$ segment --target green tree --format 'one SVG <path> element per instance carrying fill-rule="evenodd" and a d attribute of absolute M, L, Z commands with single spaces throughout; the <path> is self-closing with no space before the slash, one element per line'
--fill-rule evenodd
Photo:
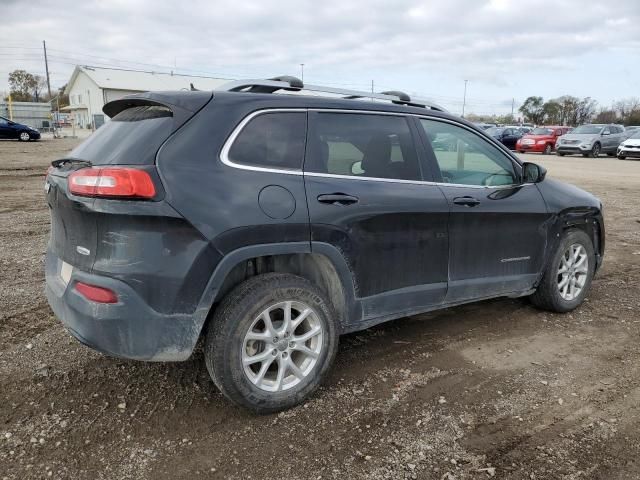
<path fill-rule="evenodd" d="M 549 100 L 543 104 L 542 109 L 544 113 L 544 122 L 549 125 L 555 125 L 562 124 L 561 116 L 561 112 L 562 106 L 555 100 Z"/>
<path fill-rule="evenodd" d="M 538 96 L 529 96 L 525 101 L 519 110 L 528 120 L 535 124 L 540 124 L 544 122 L 544 118 L 545 114 L 543 107 L 544 103 L 543 98 Z"/>
<path fill-rule="evenodd" d="M 34 75 L 24 70 L 16 70 L 8 74 L 8 79 L 10 87 L 10 94 L 13 101 L 31 101 L 33 98 L 33 93 L 38 89 L 38 80 Z"/>

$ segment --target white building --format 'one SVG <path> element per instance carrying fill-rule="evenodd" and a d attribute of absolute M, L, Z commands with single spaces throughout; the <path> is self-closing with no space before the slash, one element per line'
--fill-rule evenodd
<path fill-rule="evenodd" d="M 189 90 L 192 84 L 197 90 L 212 90 L 231 80 L 226 79 L 165 73 L 85 66 L 76 66 L 70 80 L 65 88 L 65 94 L 69 95 L 70 105 L 60 110 L 73 112 L 75 125 L 82 127 L 90 128 L 92 119 L 98 127 L 108 119 L 102 112 L 102 107 L 108 102 L 130 94 L 151 91 Z"/>

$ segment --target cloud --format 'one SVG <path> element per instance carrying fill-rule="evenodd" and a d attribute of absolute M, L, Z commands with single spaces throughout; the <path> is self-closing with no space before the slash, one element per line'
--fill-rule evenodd
<path fill-rule="evenodd" d="M 492 90 L 513 86 L 510 76 L 523 71 L 571 72 L 583 69 L 582 61 L 590 55 L 606 56 L 611 52 L 634 52 L 640 47 L 640 5 L 637 0 L 618 0 L 613 9 L 610 3 L 566 0 L 513 1 L 507 0 L 448 0 L 444 2 L 363 0 L 276 2 L 261 0 L 224 1 L 188 0 L 181 3 L 146 0 L 124 0 L 96 1 L 56 0 L 55 7 L 43 0 L 5 2 L 2 6 L 6 39 L 9 46 L 30 48 L 0 48 L 0 91 L 7 71 L 23 63 L 41 69 L 40 39 L 45 38 L 50 51 L 52 78 L 58 86 L 66 81 L 74 64 L 110 64 L 147 69 L 164 67 L 217 73 L 228 76 L 248 76 L 298 72 L 299 64 L 304 63 L 309 76 L 341 82 L 367 83 L 373 74 L 393 72 L 392 78 L 402 78 L 398 71 L 405 71 L 408 86 L 420 87 L 412 76 L 429 72 L 434 76 L 471 80 Z M 589 69 L 591 75 L 607 75 L 596 67 Z"/>

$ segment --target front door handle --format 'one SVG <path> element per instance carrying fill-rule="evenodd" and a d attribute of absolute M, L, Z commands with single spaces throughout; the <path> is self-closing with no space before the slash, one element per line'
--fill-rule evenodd
<path fill-rule="evenodd" d="M 331 194 L 322 194 L 317 197 L 318 202 L 327 204 L 338 205 L 349 205 L 354 204 L 358 202 L 358 197 L 353 196 L 341 193 L 335 193 Z"/>
<path fill-rule="evenodd" d="M 460 205 L 469 207 L 473 207 L 479 205 L 481 202 L 477 199 L 473 197 L 468 196 L 464 196 L 462 197 L 457 197 L 453 199 L 453 203 L 457 205 Z"/>

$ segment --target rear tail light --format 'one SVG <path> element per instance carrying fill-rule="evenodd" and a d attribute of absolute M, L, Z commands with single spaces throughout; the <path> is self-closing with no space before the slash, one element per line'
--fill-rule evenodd
<path fill-rule="evenodd" d="M 75 282 L 75 290 L 87 299 L 94 302 L 110 304 L 117 303 L 118 299 L 116 293 L 109 289 L 88 284 L 81 282 Z"/>
<path fill-rule="evenodd" d="M 69 190 L 73 195 L 96 197 L 153 198 L 156 193 L 153 181 L 148 172 L 134 168 L 116 167 L 105 167 L 103 168 L 84 168 L 76 171 L 68 176 Z"/>

